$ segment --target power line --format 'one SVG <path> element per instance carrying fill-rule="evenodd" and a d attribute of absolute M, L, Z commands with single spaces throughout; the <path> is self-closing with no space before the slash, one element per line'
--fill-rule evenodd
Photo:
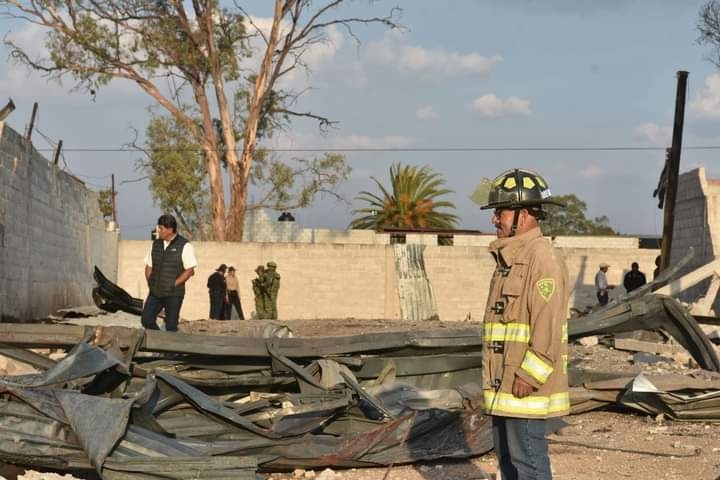
<path fill-rule="evenodd" d="M 83 178 L 94 179 L 98 180 L 102 180 L 111 178 L 111 175 L 96 176 L 77 174 L 75 174 L 75 176 Z"/>
<path fill-rule="evenodd" d="M 524 152 L 595 151 L 665 151 L 667 147 L 649 146 L 565 146 L 545 147 L 539 146 L 517 147 L 501 146 L 497 147 L 417 147 L 377 148 L 367 147 L 363 148 L 345 147 L 334 148 L 330 147 L 322 148 L 318 147 L 310 148 L 263 148 L 263 151 L 285 153 L 349 152 L 385 152 L 389 153 L 400 152 L 428 152 L 447 153 L 480 152 L 515 152 L 519 151 Z M 142 149 L 124 148 L 81 147 L 69 148 L 63 147 L 64 152 L 90 152 L 94 153 L 123 152 L 141 152 Z M 720 145 L 700 145 L 698 146 L 684 146 L 682 150 L 720 150 Z M 165 149 L 153 149 L 159 152 L 191 152 L 202 153 L 204 149 L 189 149 L 167 148 Z M 40 151 L 53 151 L 50 149 L 36 149 Z"/>

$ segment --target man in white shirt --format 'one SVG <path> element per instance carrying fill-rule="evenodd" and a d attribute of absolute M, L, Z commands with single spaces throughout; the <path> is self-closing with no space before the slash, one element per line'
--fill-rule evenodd
<path fill-rule="evenodd" d="M 185 293 L 185 283 L 194 273 L 197 262 L 192 244 L 186 239 L 177 233 L 177 221 L 172 215 L 166 214 L 159 217 L 156 231 L 158 236 L 153 242 L 150 250 L 145 258 L 145 275 L 149 288 L 149 293 L 144 305 L 142 315 L 142 325 L 147 329 L 158 330 L 157 315 L 165 308 L 165 327 L 167 331 L 177 331 L 179 316 Z"/>
<path fill-rule="evenodd" d="M 607 279 L 606 274 L 610 266 L 609 264 L 602 262 L 599 266 L 599 270 L 596 274 L 595 279 L 595 283 L 597 298 L 600 306 L 606 306 L 609 300 L 609 290 L 613 289 L 615 285 L 609 285 Z"/>

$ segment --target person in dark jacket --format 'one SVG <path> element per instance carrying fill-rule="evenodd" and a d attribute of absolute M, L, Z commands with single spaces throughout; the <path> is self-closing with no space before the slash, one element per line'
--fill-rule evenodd
<path fill-rule="evenodd" d="M 208 277 L 207 286 L 209 293 L 210 305 L 209 318 L 216 320 L 223 320 L 224 318 L 225 303 L 227 291 L 225 279 L 225 273 L 228 267 L 224 264 L 222 264 Z"/>
<path fill-rule="evenodd" d="M 150 291 L 144 303 L 141 319 L 142 324 L 146 329 L 158 330 L 157 317 L 161 311 L 165 309 L 165 327 L 167 331 L 177 331 L 179 315 L 185 293 L 185 283 L 192 276 L 197 265 L 194 249 L 191 243 L 177 233 L 177 221 L 172 215 L 164 214 L 158 218 L 155 238 L 149 251 L 145 258 L 145 277 Z"/>
<path fill-rule="evenodd" d="M 646 284 L 647 282 L 645 274 L 639 270 L 639 265 L 636 261 L 631 264 L 631 270 L 625 274 L 623 284 L 625 288 L 628 293 Z"/>

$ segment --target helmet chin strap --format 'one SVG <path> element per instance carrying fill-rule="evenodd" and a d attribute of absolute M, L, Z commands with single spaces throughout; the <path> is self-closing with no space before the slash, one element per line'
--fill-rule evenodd
<path fill-rule="evenodd" d="M 511 237 L 515 236 L 518 224 L 520 212 L 520 208 L 516 208 L 515 210 L 514 208 L 514 213 L 513 222 L 509 236 Z"/>

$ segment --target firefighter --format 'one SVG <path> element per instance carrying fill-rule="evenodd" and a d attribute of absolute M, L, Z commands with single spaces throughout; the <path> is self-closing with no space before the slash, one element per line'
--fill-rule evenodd
<path fill-rule="evenodd" d="M 492 418 L 493 440 L 502 478 L 506 480 L 552 479 L 545 428 L 546 419 L 568 414 L 570 409 L 567 372 L 567 338 L 568 274 L 564 260 L 542 233 L 538 224 L 547 216 L 543 206 L 549 204 L 561 205 L 551 197 L 547 183 L 541 176 L 531 170 L 513 169 L 503 173 L 486 185 L 486 200 L 480 208 L 493 210 L 492 222 L 498 238 L 488 247 L 496 263 L 490 287 L 483 329 L 483 381 L 484 409 Z"/>

